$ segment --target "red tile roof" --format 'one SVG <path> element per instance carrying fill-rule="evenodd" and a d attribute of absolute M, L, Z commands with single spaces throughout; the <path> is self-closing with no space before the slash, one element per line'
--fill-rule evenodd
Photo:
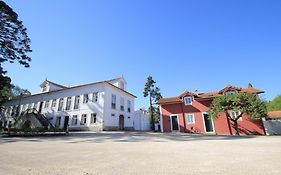
<path fill-rule="evenodd" d="M 264 93 L 264 91 L 258 89 L 252 88 L 254 87 L 245 88 L 241 88 L 233 86 L 228 86 L 217 92 L 215 92 L 201 93 L 197 94 L 190 92 L 187 91 L 181 94 L 180 96 L 168 98 L 163 98 L 159 99 L 158 103 L 160 104 L 177 103 L 181 103 L 182 101 L 182 97 L 189 95 L 193 96 L 194 98 L 194 99 L 198 100 L 198 101 L 211 99 L 219 96 L 223 95 L 223 93 L 231 90 L 235 90 L 239 92 L 253 93 L 256 94 Z"/>
<path fill-rule="evenodd" d="M 270 111 L 269 113 L 268 111 L 267 118 L 272 119 L 281 119 L 281 111 Z"/>

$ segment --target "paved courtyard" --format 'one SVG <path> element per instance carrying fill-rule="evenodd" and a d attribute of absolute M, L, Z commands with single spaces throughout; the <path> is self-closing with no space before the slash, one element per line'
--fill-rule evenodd
<path fill-rule="evenodd" d="M 80 175 L 103 174 L 192 174 L 239 174 L 256 175 L 260 174 L 281 175 L 281 136 L 275 136 L 238 137 L 220 136 L 210 136 L 173 134 L 124 132 L 104 132 L 102 133 L 72 133 L 68 136 L 40 137 L 18 137 L 12 138 L 0 137 L 0 174 L 6 175 L 7 174 L 40 174 L 44 175 L 49 174 L 76 174 Z"/>

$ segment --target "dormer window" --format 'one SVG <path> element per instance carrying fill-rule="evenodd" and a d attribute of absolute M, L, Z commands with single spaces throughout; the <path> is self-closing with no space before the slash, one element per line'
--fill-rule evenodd
<path fill-rule="evenodd" d="M 192 105 L 192 97 L 190 96 L 186 96 L 188 97 L 184 97 L 184 104 L 187 105 Z"/>
<path fill-rule="evenodd" d="M 235 91 L 226 91 L 228 92 L 224 92 L 224 95 L 228 96 L 235 95 L 238 93 Z"/>
<path fill-rule="evenodd" d="M 125 86 L 123 81 L 121 81 L 120 84 L 120 88 L 124 90 L 125 88 Z"/>
<path fill-rule="evenodd" d="M 47 86 L 46 85 L 44 86 L 42 91 L 45 92 L 47 91 Z"/>

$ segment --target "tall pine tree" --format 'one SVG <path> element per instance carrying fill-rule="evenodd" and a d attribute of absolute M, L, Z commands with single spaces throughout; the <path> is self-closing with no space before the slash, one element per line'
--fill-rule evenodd
<path fill-rule="evenodd" d="M 154 127 L 156 115 L 155 112 L 160 110 L 157 110 L 158 106 L 157 103 L 160 98 L 162 98 L 159 88 L 155 86 L 156 82 L 156 81 L 153 80 L 152 76 L 148 76 L 147 81 L 145 85 L 144 91 L 143 93 L 144 97 L 148 97 L 149 95 L 149 105 L 150 103 L 149 111 L 151 119 L 150 125 L 151 123 L 151 129 L 155 130 L 154 129 Z"/>

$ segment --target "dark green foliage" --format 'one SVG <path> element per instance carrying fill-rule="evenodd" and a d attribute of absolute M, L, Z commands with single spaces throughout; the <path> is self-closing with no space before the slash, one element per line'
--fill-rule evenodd
<path fill-rule="evenodd" d="M 154 122 L 152 123 L 156 122 L 160 122 L 160 115 L 159 106 L 158 105 L 156 106 L 157 105 L 153 106 L 152 110 L 151 110 L 150 106 L 148 110 L 150 117 L 151 115 L 151 111 L 152 113 Z"/>
<path fill-rule="evenodd" d="M 27 34 L 26 29 L 23 25 L 22 21 L 19 20 L 16 12 L 4 2 L 0 0 L 0 107 L 6 101 L 10 98 L 12 86 L 11 83 L 11 79 L 5 75 L 6 73 L 1 65 L 6 62 L 14 63 L 16 61 L 23 65 L 25 67 L 30 67 L 29 63 L 31 59 L 27 54 L 31 52 L 30 45 L 30 40 Z"/>
<path fill-rule="evenodd" d="M 9 77 L 4 75 L 3 70 L 0 66 L 0 107 L 2 107 L 2 104 L 10 98 L 11 94 L 11 87 L 12 89 L 11 80 Z"/>
<path fill-rule="evenodd" d="M 145 97 L 149 96 L 150 104 L 149 111 L 151 118 L 151 129 L 154 129 L 154 126 L 155 120 L 159 112 L 159 108 L 157 111 L 158 106 L 157 103 L 160 98 L 162 98 L 159 88 L 155 86 L 156 81 L 153 80 L 152 76 L 148 76 L 147 81 L 145 85 L 144 92 L 143 91 L 144 97 Z"/>
<path fill-rule="evenodd" d="M 278 96 L 273 99 L 273 101 L 267 103 L 267 107 L 268 111 L 274 111 L 281 110 L 281 95 Z"/>
<path fill-rule="evenodd" d="M 17 13 L 14 12 L 13 9 L 8 6 L 5 2 L 1 1 L 0 2 L 0 47 L 1 45 L 0 52 L 0 65 L 4 62 L 9 61 L 10 63 L 14 63 L 14 61 L 18 61 L 18 62 L 26 67 L 29 67 L 29 63 L 32 59 L 26 54 L 30 52 L 31 52 L 30 45 L 30 40 L 27 34 L 26 29 L 23 25 L 22 21 L 19 20 L 18 17 Z"/>
<path fill-rule="evenodd" d="M 257 95 L 248 93 L 238 93 L 240 94 L 226 96 L 226 95 L 215 98 L 212 103 L 211 107 L 210 107 L 208 112 L 210 117 L 214 119 L 216 119 L 219 117 L 219 113 L 225 113 L 228 119 L 234 122 L 235 127 L 236 131 L 236 134 L 239 135 L 239 132 L 237 120 L 242 117 L 243 114 L 245 114 L 251 119 L 261 119 L 259 118 L 264 117 L 267 115 L 267 111 L 266 107 L 265 102 L 262 101 Z M 240 114 L 234 118 L 231 117 L 231 111 L 240 112 Z"/>
<path fill-rule="evenodd" d="M 20 87 L 16 85 L 10 84 L 10 80 L 9 77 L 5 77 L 5 75 L 2 79 L 0 78 L 1 87 L 2 86 L 0 92 L 0 106 L 2 106 L 7 100 L 11 99 L 20 98 L 22 97 L 31 95 L 31 94 L 27 89 L 23 89 Z"/>

